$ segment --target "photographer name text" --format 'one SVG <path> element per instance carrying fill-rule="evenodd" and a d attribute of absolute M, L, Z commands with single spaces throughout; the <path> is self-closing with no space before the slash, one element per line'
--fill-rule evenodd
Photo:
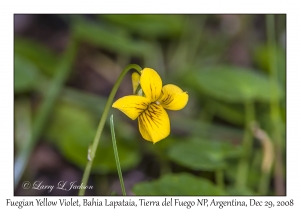
<path fill-rule="evenodd" d="M 82 182 L 79 186 L 77 183 L 77 181 L 70 182 L 66 181 L 59 181 L 56 186 L 54 185 L 46 185 L 42 182 L 44 181 L 36 181 L 32 183 L 28 181 L 24 181 L 22 184 L 22 188 L 26 190 L 30 189 L 37 190 L 45 190 L 49 193 L 52 192 L 53 189 L 56 189 L 66 191 L 84 189 L 93 189 L 93 186 L 83 185 Z"/>

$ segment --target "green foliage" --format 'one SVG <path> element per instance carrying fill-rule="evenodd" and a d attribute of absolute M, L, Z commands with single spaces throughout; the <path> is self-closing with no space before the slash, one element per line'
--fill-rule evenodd
<path fill-rule="evenodd" d="M 79 39 L 101 47 L 105 49 L 114 51 L 123 55 L 130 56 L 138 56 L 145 57 L 150 55 L 153 53 L 153 49 L 151 45 L 144 41 L 136 41 L 130 38 L 130 37 L 114 27 L 110 27 L 87 21 L 81 18 L 76 18 L 73 24 L 75 36 Z"/>
<path fill-rule="evenodd" d="M 270 81 L 266 75 L 260 72 L 249 69 L 232 66 L 218 66 L 205 69 L 201 71 L 195 71 L 187 73 L 187 80 L 198 90 L 208 95 L 221 100 L 228 102 L 238 102 L 240 103 L 249 100 L 255 100 L 259 101 L 268 102 L 272 99 L 273 94 L 270 94 L 272 87 Z M 276 90 L 281 97 L 283 92 L 279 85 L 278 85 Z"/>
<path fill-rule="evenodd" d="M 230 104 L 222 102 L 222 101 L 211 100 L 208 102 L 209 108 L 209 110 L 206 110 L 226 121 L 231 123 L 235 125 L 243 125 L 245 120 L 244 114 L 244 110 L 242 106 L 238 104 Z"/>
<path fill-rule="evenodd" d="M 132 32 L 140 34 L 141 36 L 154 38 L 157 37 L 164 37 L 177 36 L 181 33 L 182 25 L 183 27 L 184 15 L 153 15 L 143 14 L 125 15 L 119 14 L 121 15 L 101 15 L 100 17 L 120 26 L 122 26 L 132 31 Z"/>
<path fill-rule="evenodd" d="M 90 144 L 91 144 L 97 129 L 96 121 L 95 117 L 88 111 L 75 105 L 64 103 L 57 106 L 52 117 L 52 120 L 47 133 L 48 138 L 52 139 L 54 144 L 58 147 L 65 158 L 74 164 L 83 169 L 88 161 L 88 151 Z M 97 173 L 104 174 L 114 172 L 116 172 L 116 168 L 112 144 L 110 138 L 110 137 L 104 135 L 97 151 L 92 170 Z M 118 150 L 122 169 L 125 171 L 135 166 L 139 161 L 139 155 L 138 151 L 134 145 L 125 144 L 120 138 L 118 145 Z"/>
<path fill-rule="evenodd" d="M 57 55 L 51 50 L 45 46 L 35 41 L 29 39 L 18 37 L 16 37 L 14 41 L 14 46 L 15 54 L 19 55 L 27 59 L 36 65 L 40 71 L 41 70 L 44 73 L 52 77 L 55 73 L 56 67 L 58 60 L 59 60 Z"/>
<path fill-rule="evenodd" d="M 18 169 L 20 163 L 24 165 L 36 145 L 36 140 L 45 141 L 59 150 L 59 154 L 69 162 L 83 170 L 88 160 L 88 150 L 95 136 L 98 121 L 103 113 L 109 92 L 121 69 L 129 63 L 136 63 L 143 67 L 151 67 L 159 72 L 164 82 L 178 85 L 189 94 L 189 101 L 186 108 L 177 112 L 168 111 L 171 124 L 171 134 L 164 140 L 154 145 L 143 140 L 139 133 L 137 123 L 129 120 L 120 112 L 114 109 L 116 136 L 122 172 L 139 172 L 152 181 L 142 181 L 133 186 L 133 192 L 138 195 L 272 195 L 277 193 L 270 180 L 284 180 L 285 172 L 284 161 L 274 158 L 274 164 L 281 164 L 282 174 L 272 168 L 269 179 L 264 177 L 261 166 L 264 155 L 262 146 L 249 129 L 250 122 L 245 104 L 250 103 L 253 107 L 251 120 L 255 121 L 269 136 L 274 147 L 284 157 L 285 152 L 286 104 L 285 98 L 286 84 L 286 61 L 284 44 L 280 40 L 285 33 L 285 15 L 276 16 L 276 33 L 266 33 L 267 28 L 254 26 L 257 20 L 268 19 L 263 16 L 240 15 L 154 15 L 100 14 L 102 15 L 54 15 L 63 24 L 41 24 L 37 21 L 23 33 L 16 33 L 14 41 L 14 69 L 15 117 L 15 149 L 16 153 L 15 174 L 25 177 Z M 115 189 L 108 188 L 117 176 L 112 144 L 107 121 L 100 142 L 92 168 L 96 184 L 101 181 L 100 192 L 108 194 L 113 190 L 115 195 L 121 194 Z M 246 157 L 244 166 L 249 167 L 247 174 L 245 186 L 237 185 L 239 160 Z M 130 76 L 127 74 L 116 96 L 120 97 L 131 91 Z M 252 34 L 274 34 L 272 43 L 270 37 L 258 36 Z M 259 189 L 264 180 L 267 187 L 264 194 Z M 246 138 L 251 140 L 246 149 L 241 150 Z M 35 140 L 31 142 L 23 139 L 33 135 Z M 61 55 L 52 49 L 66 49 Z M 68 46 L 69 41 L 74 41 L 74 46 Z M 101 56 L 106 58 L 109 62 L 104 59 L 96 60 Z"/>
<path fill-rule="evenodd" d="M 187 140 L 178 142 L 178 141 L 171 146 L 168 154 L 171 160 L 172 160 L 179 164 L 194 170 L 213 171 L 217 169 L 221 169 L 226 167 L 226 158 L 237 157 L 241 154 L 241 148 L 238 146 L 234 146 L 227 142 L 197 139 L 192 140 Z"/>
<path fill-rule="evenodd" d="M 183 131 L 191 134 L 191 136 L 195 136 L 199 137 L 200 136 L 206 139 L 213 139 L 224 140 L 224 136 L 228 139 L 241 139 L 243 134 L 241 130 L 232 126 L 227 126 L 220 124 L 217 123 L 211 124 L 207 122 L 201 120 L 193 119 L 185 119 L 184 121 L 180 119 L 175 118 L 172 122 L 172 125 L 175 130 L 181 130 Z"/>
<path fill-rule="evenodd" d="M 139 183 L 134 186 L 133 191 L 136 195 L 151 196 L 157 195 L 170 196 L 192 196 L 199 195 L 197 196 L 209 195 L 213 196 L 220 195 L 226 195 L 224 191 L 223 191 L 208 180 L 203 178 L 193 176 L 193 175 L 185 173 L 179 174 L 169 174 L 162 177 L 154 181 L 148 182 Z"/>
<path fill-rule="evenodd" d="M 242 188 L 228 187 L 230 188 L 226 189 L 226 193 L 227 191 L 228 195 L 233 196 L 251 196 L 256 195 L 256 193 L 250 189 L 246 188 Z"/>
<path fill-rule="evenodd" d="M 253 57 L 254 61 L 260 69 L 269 73 L 271 72 L 270 60 L 269 53 L 275 53 L 271 51 L 270 51 L 269 47 L 265 44 L 261 44 L 263 45 L 260 45 L 256 48 L 255 49 L 253 53 Z M 275 51 L 276 58 L 276 62 L 278 70 L 278 83 L 279 81 L 282 85 L 286 85 L 286 59 L 284 50 L 279 46 L 275 46 L 276 52 Z"/>
<path fill-rule="evenodd" d="M 33 63 L 22 57 L 17 55 L 15 55 L 14 60 L 14 89 L 15 93 L 23 93 L 29 91 L 31 91 L 36 86 L 36 82 L 38 78 L 38 70 L 34 63 Z"/>

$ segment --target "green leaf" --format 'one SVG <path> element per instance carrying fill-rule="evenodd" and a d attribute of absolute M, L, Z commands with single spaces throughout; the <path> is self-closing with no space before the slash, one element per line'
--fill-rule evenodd
<path fill-rule="evenodd" d="M 268 102 L 272 99 L 273 93 L 278 93 L 279 97 L 281 97 L 283 92 L 279 85 L 275 87 L 271 88 L 271 84 L 269 78 L 264 74 L 260 72 L 255 71 L 251 69 L 229 66 L 216 66 L 218 67 L 213 67 L 200 71 L 196 71 L 188 73 L 186 78 L 188 82 L 192 85 L 194 85 L 197 90 L 202 92 L 217 99 L 223 100 L 227 102 L 243 102 L 249 100 L 255 100 L 259 101 Z"/>
<path fill-rule="evenodd" d="M 100 95 L 98 95 L 84 91 L 78 89 L 72 88 L 64 88 L 61 95 L 61 99 L 63 102 L 72 103 L 91 111 L 95 114 L 98 114 L 99 116 L 103 113 L 107 98 Z"/>
<path fill-rule="evenodd" d="M 252 196 L 256 195 L 256 193 L 250 189 L 246 188 L 242 188 L 228 187 L 226 190 L 226 193 L 227 191 L 228 195 L 233 196 Z"/>
<path fill-rule="evenodd" d="M 226 164 L 226 158 L 235 157 L 239 156 L 241 152 L 241 148 L 233 145 L 227 142 L 221 141 L 212 141 L 196 139 L 191 140 L 181 141 L 173 144 L 170 148 L 168 155 L 170 159 L 174 161 L 178 164 L 189 168 L 194 170 L 198 170 L 211 171 L 222 168 L 225 168 Z"/>
<path fill-rule="evenodd" d="M 145 56 L 149 56 L 153 51 L 152 46 L 146 42 L 142 41 L 135 41 L 129 37 L 125 34 L 116 29 L 111 27 L 105 26 L 89 21 L 82 19 L 84 18 L 77 17 L 74 21 L 73 25 L 74 27 L 75 34 L 80 40 L 89 42 L 95 45 L 103 48 L 109 50 L 128 56 L 139 56 L 137 57 Z"/>
<path fill-rule="evenodd" d="M 52 140 L 59 149 L 62 155 L 74 164 L 83 169 L 88 161 L 88 150 L 95 136 L 97 128 L 97 120 L 91 113 L 84 109 L 73 105 L 74 104 L 63 103 L 65 104 L 59 104 L 54 112 L 52 122 L 47 132 L 47 137 Z M 112 172 L 116 172 L 116 168 L 111 138 L 104 132 L 101 137 L 100 141 L 93 164 L 92 171 L 98 173 L 104 174 Z M 136 145 L 126 143 L 119 138 L 118 139 L 118 149 L 122 170 L 127 170 L 135 166 L 140 160 L 138 151 L 135 146 Z"/>
<path fill-rule="evenodd" d="M 236 141 L 241 141 L 243 137 L 243 130 L 236 128 L 231 126 L 218 124 L 219 123 L 210 124 L 201 120 L 193 119 L 192 118 L 183 120 L 179 117 L 174 116 L 172 120 L 172 129 L 190 133 L 191 135 L 207 139 L 213 139 L 220 140 L 224 139 L 224 135 L 228 139 L 233 139 Z"/>
<path fill-rule="evenodd" d="M 244 107 L 240 104 L 230 104 L 219 101 L 211 100 L 210 99 L 208 103 L 209 105 L 209 110 L 207 111 L 211 111 L 213 115 L 215 115 L 228 122 L 237 125 L 244 125 L 245 120 L 244 117 Z"/>
<path fill-rule="evenodd" d="M 53 52 L 44 46 L 32 40 L 17 37 L 14 41 L 14 46 L 15 54 L 21 55 L 23 57 L 27 59 L 33 63 L 41 70 L 46 74 L 51 76 L 55 74 L 56 66 L 58 62 L 58 56 Z"/>
<path fill-rule="evenodd" d="M 255 48 L 254 53 L 253 51 L 253 56 L 255 64 L 261 69 L 269 73 L 271 71 L 270 60 L 270 55 L 269 48 L 267 44 L 262 44 Z M 276 59 L 278 78 L 281 83 L 285 85 L 286 81 L 286 55 L 285 57 L 286 52 L 278 45 L 273 48 L 272 46 L 271 50 L 276 49 Z"/>
<path fill-rule="evenodd" d="M 176 35 L 176 36 L 180 35 L 182 28 L 184 17 L 183 15 L 163 15 L 133 14 L 135 15 L 125 14 L 112 15 L 102 15 L 99 16 L 113 23 L 117 24 L 126 28 L 136 33 L 146 37 L 166 37 Z"/>
<path fill-rule="evenodd" d="M 179 174 L 169 174 L 165 175 L 159 179 L 154 181 L 138 183 L 133 187 L 133 191 L 136 195 L 151 196 L 159 196 L 157 195 L 166 196 L 184 196 L 203 195 L 201 196 L 208 195 L 226 195 L 223 191 L 208 180 L 203 178 L 197 177 L 193 175 L 185 173 Z"/>
<path fill-rule="evenodd" d="M 19 93 L 26 92 L 31 90 L 35 87 L 38 76 L 38 72 L 37 68 L 33 63 L 22 57 L 17 55 L 15 55 L 14 60 L 14 91 L 15 93 Z"/>

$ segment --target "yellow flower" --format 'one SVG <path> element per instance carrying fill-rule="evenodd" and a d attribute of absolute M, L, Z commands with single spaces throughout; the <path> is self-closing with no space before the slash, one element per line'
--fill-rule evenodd
<path fill-rule="evenodd" d="M 162 80 L 156 71 L 150 68 L 144 68 L 141 72 L 140 76 L 136 73 L 132 74 L 133 86 L 133 91 L 135 95 L 131 95 L 120 98 L 111 107 L 117 108 L 134 121 L 137 117 L 140 133 L 144 139 L 155 143 L 167 137 L 170 132 L 170 121 L 167 113 L 164 109 L 177 110 L 184 108 L 188 101 L 188 94 L 175 85 L 169 84 L 162 87 Z"/>

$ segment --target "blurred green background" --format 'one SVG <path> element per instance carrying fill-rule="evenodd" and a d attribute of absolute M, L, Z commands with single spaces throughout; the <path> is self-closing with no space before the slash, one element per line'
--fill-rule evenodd
<path fill-rule="evenodd" d="M 189 102 L 183 110 L 175 112 L 168 111 L 171 123 L 171 135 L 154 145 L 142 139 L 138 130 L 137 121 L 132 121 L 119 111 L 111 109 L 110 113 L 114 115 L 115 128 L 120 160 L 126 189 L 128 195 L 286 195 L 286 15 L 232 15 L 228 14 L 206 15 L 65 15 L 48 15 L 15 14 L 14 20 L 14 171 L 15 195 L 78 195 L 78 190 L 63 191 L 58 189 L 47 190 L 23 189 L 22 184 L 25 180 L 33 183 L 38 180 L 44 185 L 57 185 L 59 181 L 74 182 L 80 186 L 83 171 L 87 162 L 88 149 L 92 142 L 108 96 L 116 80 L 123 68 L 132 63 L 155 69 L 161 76 L 164 84 L 176 84 L 189 94 Z M 107 120 L 96 155 L 88 184 L 95 187 L 91 190 L 86 190 L 86 195 L 122 195 L 116 168 L 108 120 Z M 132 94 L 131 75 L 127 74 L 123 81 L 115 99 Z"/>

